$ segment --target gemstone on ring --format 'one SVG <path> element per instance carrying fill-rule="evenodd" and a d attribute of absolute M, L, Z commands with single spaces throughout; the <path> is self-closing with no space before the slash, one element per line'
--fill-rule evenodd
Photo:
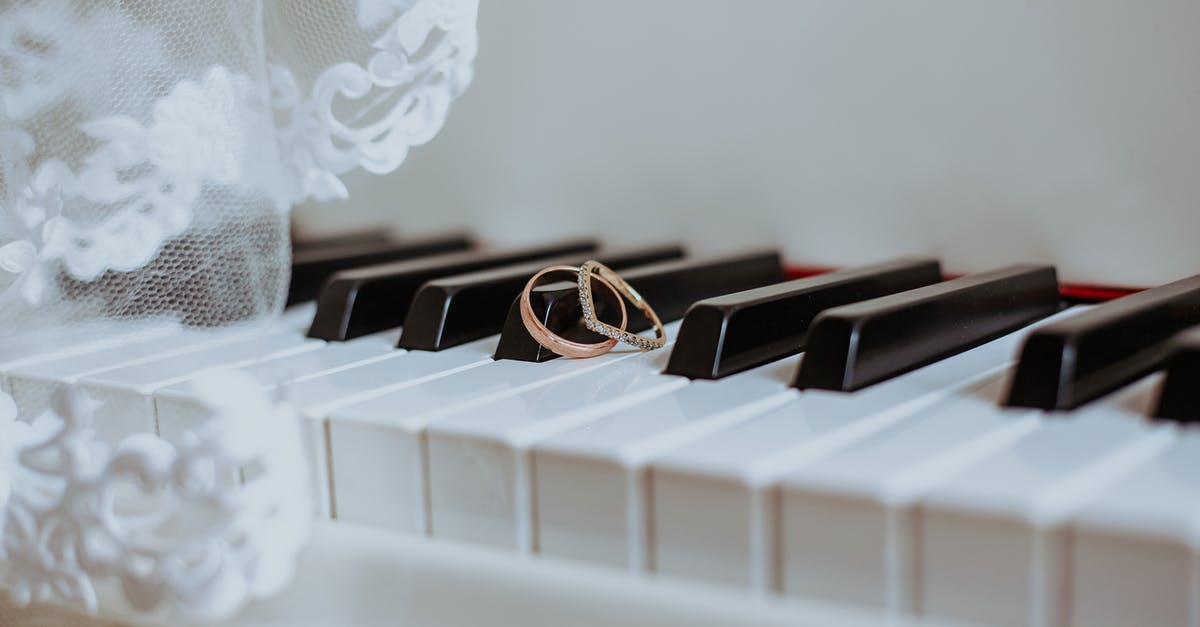
<path fill-rule="evenodd" d="M 664 347 L 666 343 L 666 332 L 657 315 L 641 295 L 631 286 L 612 270 L 595 260 L 589 260 L 579 267 L 577 281 L 584 323 L 586 328 L 601 335 L 646 351 Z M 594 314 L 594 303 L 591 282 L 593 275 L 617 291 L 644 313 L 654 327 L 656 335 L 654 339 L 644 337 L 613 326 L 598 319 Z"/>

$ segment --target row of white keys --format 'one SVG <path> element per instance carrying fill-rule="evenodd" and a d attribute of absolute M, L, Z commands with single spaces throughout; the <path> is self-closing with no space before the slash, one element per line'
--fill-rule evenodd
<path fill-rule="evenodd" d="M 88 378 L 124 368 L 163 365 L 163 372 L 188 373 L 201 368 L 207 363 L 221 363 L 223 351 L 228 350 L 232 361 L 254 358 L 256 352 L 237 348 L 264 338 L 263 350 L 293 351 L 299 347 L 314 347 L 321 344 L 306 340 L 293 330 L 277 328 L 270 323 L 258 323 L 222 329 L 183 329 L 164 327 L 162 331 L 138 334 L 114 346 L 100 345 L 89 351 L 19 364 L 6 373 L 9 387 L 22 416 L 30 421 L 48 408 L 51 396 L 62 385 L 74 385 Z M 120 427 L 104 432 L 108 439 L 118 436 Z M 144 427 L 144 420 L 137 424 Z"/>
<path fill-rule="evenodd" d="M 58 352 L 49 355 L 28 357 L 4 365 L 5 391 L 12 395 L 20 416 L 26 420 L 32 420 L 49 408 L 50 397 L 61 383 L 74 383 L 81 376 L 123 364 L 154 360 L 166 355 L 196 350 L 217 341 L 232 341 L 240 337 L 234 333 L 184 331 L 176 327 L 133 337 L 121 337 L 117 343 L 102 342 L 89 344 L 87 350 Z"/>
<path fill-rule="evenodd" d="M 9 379 L 10 372 L 44 363 L 105 351 L 111 351 L 132 343 L 138 343 L 179 333 L 182 327 L 175 320 L 144 320 L 137 323 L 113 321 L 80 324 L 67 329 L 54 329 L 50 331 L 9 339 L 0 347 L 0 393 L 12 394 Z"/>
<path fill-rule="evenodd" d="M 494 361 L 484 367 L 397 390 L 329 413 L 327 430 L 337 518 L 412 531 L 429 531 L 426 463 L 428 459 L 426 428 L 437 421 L 460 412 L 491 406 L 507 398 L 597 371 L 612 364 L 638 356 L 638 352 L 614 351 L 598 357 L 587 359 L 558 359 L 541 364 L 510 360 Z M 479 340 L 495 347 L 498 338 Z M 672 334 L 678 324 L 671 324 L 667 328 Z M 456 347 L 442 353 L 457 351 L 463 347 Z"/>
<path fill-rule="evenodd" d="M 645 540 L 647 529 L 646 495 L 648 462 L 655 457 L 753 417 L 793 398 L 796 392 L 787 388 L 801 357 L 795 356 L 717 381 L 697 380 L 659 397 L 637 403 L 590 422 L 540 440 L 533 446 L 532 462 L 536 499 L 535 516 L 536 550 L 542 554 L 620 566 L 633 571 L 645 570 L 647 561 Z"/>
<path fill-rule="evenodd" d="M 917 522 L 913 499 L 930 485 L 1015 442 L 1039 426 L 1035 411 L 1004 411 L 996 406 L 1007 389 L 1008 372 L 994 372 L 913 416 L 839 450 L 837 454 L 786 475 L 777 494 L 779 564 L 774 587 L 788 594 L 818 597 L 890 610 L 898 615 L 912 610 L 913 529 Z"/>
<path fill-rule="evenodd" d="M 185 381 L 210 371 L 247 365 L 278 355 L 290 355 L 320 348 L 325 342 L 308 339 L 293 331 L 278 331 L 251 335 L 213 343 L 193 351 L 184 352 L 157 359 L 97 371 L 79 377 L 76 386 L 95 404 L 93 415 L 98 436 L 102 441 L 112 444 L 133 433 L 158 433 L 154 403 L 154 394 L 157 390 L 181 381 Z"/>
<path fill-rule="evenodd" d="M 264 392 L 270 394 L 295 381 L 314 377 L 384 359 L 405 352 L 394 348 L 397 332 L 385 332 L 345 342 L 330 343 L 313 350 L 267 358 L 239 369 L 259 382 Z M 157 390 L 154 395 L 155 407 L 160 436 L 172 443 L 181 442 L 184 433 L 198 426 L 206 414 L 206 401 L 196 396 L 190 378 Z"/>
<path fill-rule="evenodd" d="M 96 323 L 81 326 L 90 338 L 74 337 L 75 331 L 71 330 L 56 349 L 27 352 L 21 346 L 0 348 L 0 391 L 13 395 L 21 417 L 30 421 L 48 408 L 51 394 L 62 385 L 72 385 L 88 375 L 149 362 L 158 362 L 208 349 L 246 342 L 265 335 L 291 335 L 297 345 L 303 343 L 302 336 L 316 306 L 310 304 L 290 308 L 277 318 L 216 329 L 183 328 L 176 321 L 155 319 Z"/>
<path fill-rule="evenodd" d="M 318 516 L 330 517 L 334 514 L 331 476 L 328 416 L 343 407 L 377 397 L 384 397 L 410 387 L 420 387 L 435 380 L 492 363 L 491 357 L 497 342 L 496 338 L 487 338 L 439 352 L 393 350 L 380 359 L 375 359 L 323 374 L 297 379 L 280 388 L 280 392 L 294 404 L 305 420 L 306 436 L 313 473 L 313 494 Z M 378 464 L 383 460 L 368 458 L 369 452 L 363 451 L 361 462 L 368 464 Z M 388 457 L 405 453 L 397 451 L 385 453 Z"/>
<path fill-rule="evenodd" d="M 71 352 L 54 358 L 17 362 L 16 374 L 38 385 L 25 386 L 18 377 L 18 389 L 30 392 L 26 397 L 47 404 L 52 391 L 62 384 L 76 384 L 98 403 L 95 421 L 103 440 L 112 443 L 131 432 L 158 432 L 170 441 L 178 442 L 184 433 L 199 423 L 201 404 L 190 392 L 190 383 L 197 377 L 216 370 L 240 369 L 259 379 L 265 390 L 288 396 L 310 419 L 310 440 L 317 443 L 310 455 L 317 474 L 315 493 L 323 513 L 329 514 L 323 417 L 338 406 L 466 368 L 490 363 L 496 340 L 492 338 L 439 353 L 412 353 L 394 348 L 399 329 L 335 344 L 303 337 L 311 315 L 311 307 L 292 308 L 275 320 L 221 330 L 173 330 L 113 346 L 97 345 L 93 351 Z"/>
<path fill-rule="evenodd" d="M 323 347 L 323 342 L 305 339 L 301 333 L 302 324 L 297 316 L 257 321 L 219 329 L 182 328 L 178 323 L 166 320 L 118 321 L 87 327 L 108 329 L 108 335 L 92 342 L 10 361 L 4 364 L 5 391 L 12 394 L 23 420 L 32 420 L 50 408 L 51 399 L 55 391 L 66 386 L 75 386 L 89 396 L 95 410 L 93 421 L 98 437 L 110 445 L 131 433 L 156 431 L 156 421 L 153 392 L 164 384 L 187 381 L 205 372 L 250 364 L 279 355 L 294 356 Z M 89 388 L 85 382 L 99 383 Z"/>
<path fill-rule="evenodd" d="M 1174 427 L 1145 422 L 1145 408 L 1153 394 L 1155 378 L 1151 378 L 1068 414 L 1042 415 L 1036 430 L 971 467 L 953 474 L 918 498 L 919 520 L 911 540 L 916 548 L 915 612 L 947 619 L 998 624 L 1062 625 L 1067 607 L 1064 591 L 1069 587 L 1067 522 L 1070 516 L 1126 474 L 1147 463 L 1173 442 Z"/>
<path fill-rule="evenodd" d="M 687 385 L 687 379 L 660 374 L 668 358 L 669 345 L 662 350 L 638 354 L 592 372 L 470 408 L 430 424 L 427 429 L 428 473 L 430 496 L 431 531 L 435 536 L 530 551 L 533 535 L 531 526 L 532 496 L 528 444 L 554 432 L 568 429 L 644 399 Z"/>
<path fill-rule="evenodd" d="M 1133 625 L 1200 626 L 1200 449 L 1200 431 L 1190 427 L 1181 430 L 1170 447 L 1150 462 L 1123 476 L 1072 516 L 1068 568 L 1071 584 L 1067 591 L 1066 625 L 1103 627 Z"/>
<path fill-rule="evenodd" d="M 952 397 L 959 389 L 1000 372 L 1010 364 L 1028 327 L 988 343 L 854 393 L 807 390 L 773 410 L 659 457 L 652 464 L 650 497 L 651 521 L 648 543 L 652 571 L 733 584 L 764 592 L 776 584 L 778 519 L 770 493 L 782 478 L 808 465 L 832 457 L 837 451 L 911 418 Z"/>

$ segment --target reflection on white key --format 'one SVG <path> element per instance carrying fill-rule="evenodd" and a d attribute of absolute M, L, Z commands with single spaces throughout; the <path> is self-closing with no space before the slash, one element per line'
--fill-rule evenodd
<path fill-rule="evenodd" d="M 896 615 L 912 611 L 913 535 L 917 514 L 913 504 L 915 496 L 1034 431 L 1039 426 L 1035 411 L 1003 410 L 996 406 L 1008 389 L 1009 373 L 997 373 L 965 387 L 946 400 L 918 413 L 913 420 L 903 421 L 843 449 L 838 454 L 789 474 L 783 481 L 778 496 L 781 566 L 775 586 L 787 593 L 886 608 Z"/>
<path fill-rule="evenodd" d="M 1193 626 L 1200 623 L 1200 557 L 1200 432 L 1189 426 L 1180 432 L 1178 440 L 1157 458 L 1113 484 L 1072 518 L 1069 574 L 1071 578 L 1069 624 L 1073 626 L 1103 627 L 1133 625 Z"/>
<path fill-rule="evenodd" d="M 638 356 L 637 351 L 615 350 L 604 355 L 588 359 L 556 359 L 542 364 L 502 359 L 476 369 L 403 389 L 333 412 L 328 420 L 337 518 L 412 531 L 429 531 L 426 506 L 428 485 L 424 465 L 428 455 L 424 433 L 429 424 L 457 413 L 492 407 L 508 398 L 574 377 L 592 373 L 611 364 Z M 492 347 L 498 339 L 491 338 Z"/>
<path fill-rule="evenodd" d="M 645 569 L 647 463 L 653 458 L 774 408 L 799 393 L 786 388 L 801 357 L 795 356 L 717 381 L 697 380 L 687 386 L 621 410 L 536 443 L 533 450 L 537 551 L 544 554 L 628 567 L 631 571 Z"/>
<path fill-rule="evenodd" d="M 268 392 L 297 379 L 314 376 L 384 358 L 398 352 L 382 338 L 368 336 L 354 341 L 330 343 L 313 350 L 271 358 L 239 369 L 253 377 Z M 180 442 L 183 433 L 198 426 L 204 414 L 204 402 L 193 393 L 190 381 L 184 381 L 156 390 L 154 398 L 159 435 L 170 442 Z"/>
<path fill-rule="evenodd" d="M 741 585 L 761 592 L 771 584 L 777 525 L 768 497 L 771 486 L 786 474 L 830 456 L 842 449 L 911 417 L 951 396 L 958 386 L 1003 369 L 1016 353 L 1021 333 L 1015 333 L 852 394 L 807 389 L 797 399 L 767 413 L 656 459 L 651 470 L 652 536 L 652 569 L 660 572 Z"/>
<path fill-rule="evenodd" d="M 917 611 L 940 619 L 995 624 L 1059 625 L 1064 621 L 1063 594 L 1066 587 L 1064 523 L 1071 514 L 1124 475 L 1146 463 L 1172 441 L 1172 430 L 1147 425 L 1135 407 L 1144 406 L 1153 387 L 1151 381 L 1146 381 L 1077 411 L 1044 417 L 1040 428 L 1004 450 L 957 474 L 920 498 L 920 522 L 917 539 L 920 580 L 917 586 Z"/>
<path fill-rule="evenodd" d="M 79 378 L 78 387 L 97 405 L 94 415 L 97 433 L 101 440 L 112 444 L 130 433 L 157 433 L 154 409 L 153 395 L 158 389 L 193 378 L 205 372 L 246 365 L 277 355 L 289 355 L 319 348 L 324 342 L 306 339 L 292 331 L 270 334 L 251 334 L 233 341 L 219 342 L 194 351 L 189 351 L 165 358 L 94 372 Z"/>
<path fill-rule="evenodd" d="M 529 445 L 537 440 L 595 419 L 615 410 L 687 385 L 686 378 L 662 375 L 670 348 L 629 358 L 599 370 L 502 399 L 431 423 L 427 434 L 431 529 L 435 536 L 515 548 L 522 553 L 530 550 L 532 540 Z"/>

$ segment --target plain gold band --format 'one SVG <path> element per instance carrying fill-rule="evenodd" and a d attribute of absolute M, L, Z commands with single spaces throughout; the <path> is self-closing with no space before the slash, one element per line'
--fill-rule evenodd
<path fill-rule="evenodd" d="M 581 343 L 566 339 L 549 330 L 538 318 L 533 311 L 531 300 L 531 293 L 538 280 L 548 273 L 557 272 L 567 272 L 578 275 L 580 269 L 573 266 L 560 265 L 546 268 L 534 275 L 526 284 L 521 294 L 519 307 L 522 320 L 527 331 L 540 345 L 561 356 L 576 358 L 595 357 L 608 352 L 618 343 L 618 339 L 610 339 L 597 343 Z M 618 290 L 604 278 L 595 277 L 614 294 L 619 305 L 621 313 L 620 329 L 624 329 L 627 323 L 627 311 L 624 300 Z"/>
<path fill-rule="evenodd" d="M 652 350 L 664 347 L 666 343 L 665 329 L 658 316 L 640 294 L 614 271 L 597 261 L 589 260 L 580 266 L 578 273 L 578 286 L 585 324 L 592 331 L 643 350 Z M 595 317 L 591 283 L 593 278 L 615 289 L 626 298 L 648 318 L 654 327 L 656 338 L 650 339 L 625 330 L 625 323 L 618 327 L 608 324 Z"/>

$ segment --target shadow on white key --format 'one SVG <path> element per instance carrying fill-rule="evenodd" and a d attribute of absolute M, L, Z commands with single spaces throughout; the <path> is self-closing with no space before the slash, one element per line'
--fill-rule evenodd
<path fill-rule="evenodd" d="M 1043 415 L 1039 429 L 968 469 L 961 471 L 920 498 L 919 524 L 916 533 L 917 558 L 916 612 L 941 620 L 1013 625 L 1061 625 L 1064 619 L 1065 593 L 1068 587 L 1066 522 L 1071 515 L 1124 475 L 1149 462 L 1173 441 L 1173 429 L 1148 425 L 1134 408 L 1145 406 L 1153 388 L 1152 381 L 1145 381 L 1070 413 Z"/>
<path fill-rule="evenodd" d="M 1129 625 L 1194 626 L 1200 624 L 1200 474 L 1200 430 L 1184 426 L 1175 443 L 1154 460 L 1123 477 L 1072 517 L 1068 600 L 1065 624 L 1075 627 L 1113 627 Z"/>
<path fill-rule="evenodd" d="M 851 445 L 816 464 L 810 464 L 786 476 L 775 496 L 780 528 L 777 550 L 780 559 L 774 587 L 787 594 L 834 600 L 889 610 L 889 615 L 900 616 L 912 611 L 916 513 L 913 500 L 931 487 L 1033 432 L 1039 425 L 1036 411 L 1006 410 L 996 406 L 1007 391 L 1011 372 L 997 372 L 962 388 L 952 396 L 918 413 L 912 420 L 903 421 Z"/>
<path fill-rule="evenodd" d="M 851 394 L 807 389 L 794 400 L 764 414 L 669 453 L 654 461 L 651 470 L 651 512 L 650 569 L 658 572 L 739 585 L 761 592 L 768 590 L 774 578 L 778 524 L 769 498 L 772 488 L 785 475 L 832 456 L 842 449 L 906 420 L 954 395 L 960 386 L 1002 370 L 1011 362 L 1023 333 L 1018 332 Z"/>
<path fill-rule="evenodd" d="M 331 413 L 328 426 L 337 518 L 345 520 L 380 525 L 403 530 L 428 532 L 428 486 L 424 463 L 429 459 L 425 429 L 434 422 L 460 412 L 496 407 L 507 398 L 574 377 L 591 373 L 614 363 L 640 356 L 638 351 L 619 349 L 601 356 L 587 359 L 557 359 L 543 363 L 502 360 L 491 362 L 483 367 L 379 396 Z M 498 338 L 490 338 L 491 346 L 495 347 Z M 485 466 L 486 471 L 502 471 Z M 670 333 L 676 326 L 668 325 Z"/>
<path fill-rule="evenodd" d="M 153 394 L 159 389 L 215 370 L 243 366 L 278 355 L 289 355 L 316 349 L 325 344 L 321 341 L 308 339 L 293 332 L 249 334 L 230 341 L 224 341 L 164 358 L 95 372 L 78 378 L 78 386 L 96 406 L 94 416 L 96 432 L 102 441 L 112 444 L 131 433 L 158 433 Z"/>
<path fill-rule="evenodd" d="M 660 374 L 669 356 L 669 348 L 632 357 L 595 371 L 518 394 L 438 420 L 428 426 L 428 480 L 430 488 L 430 528 L 434 536 L 514 548 L 521 552 L 529 551 L 532 544 L 529 445 L 540 439 L 600 417 L 615 410 L 687 385 L 688 379 Z"/>
<path fill-rule="evenodd" d="M 636 404 L 538 442 L 533 449 L 532 465 L 535 484 L 535 550 L 542 554 L 620 566 L 636 571 L 646 568 L 646 504 L 647 464 L 654 457 L 756 416 L 793 398 L 800 393 L 787 387 L 801 357 L 795 356 L 717 381 L 698 380 L 668 393 Z"/>

